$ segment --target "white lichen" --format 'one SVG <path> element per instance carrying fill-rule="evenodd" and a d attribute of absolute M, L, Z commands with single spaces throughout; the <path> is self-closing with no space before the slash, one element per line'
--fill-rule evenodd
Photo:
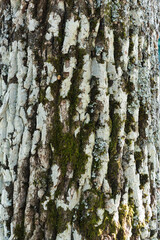
<path fill-rule="evenodd" d="M 69 50 L 70 46 L 75 45 L 76 45 L 76 42 L 77 30 L 79 26 L 79 22 L 77 19 L 76 22 L 74 18 L 72 15 L 71 19 L 67 20 L 65 27 L 65 36 L 63 44 L 62 52 L 63 54 L 67 54 Z"/>
<path fill-rule="evenodd" d="M 36 19 L 29 18 L 28 23 L 28 30 L 31 32 L 36 31 L 34 30 L 38 27 L 39 23 Z"/>
<path fill-rule="evenodd" d="M 56 37 L 58 37 L 59 33 L 59 24 L 61 21 L 61 17 L 56 13 L 51 12 L 49 16 L 48 23 L 49 21 L 50 26 L 48 30 L 48 31 L 45 36 L 46 40 L 50 40 L 53 36 Z"/>

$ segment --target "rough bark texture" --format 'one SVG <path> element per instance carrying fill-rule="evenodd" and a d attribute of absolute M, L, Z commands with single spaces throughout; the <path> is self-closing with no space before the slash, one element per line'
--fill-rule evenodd
<path fill-rule="evenodd" d="M 117 239 L 121 240 L 130 239 L 134 240 L 143 239 L 159 239 L 158 232 L 160 217 L 160 184 L 159 161 L 160 150 L 159 131 L 159 102 L 160 87 L 158 63 L 158 4 L 158 0 L 37 0 L 0 0 L 0 156 L 0 193 L 1 197 L 0 212 L 0 239 L 35 240 L 45 239 L 50 240 L 102 240 Z"/>

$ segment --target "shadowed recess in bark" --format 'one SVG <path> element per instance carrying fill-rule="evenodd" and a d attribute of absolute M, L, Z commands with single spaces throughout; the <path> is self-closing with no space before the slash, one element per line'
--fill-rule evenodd
<path fill-rule="evenodd" d="M 0 0 L 0 227 L 0 239 L 35 240 L 45 239 L 66 240 L 93 240 L 116 239 L 124 240 L 147 239 L 158 239 L 160 203 L 159 144 L 159 96 L 160 92 L 159 81 L 158 49 L 159 9 L 158 0 L 151 1 L 113 0 L 104 1 L 96 0 L 79 1 L 75 0 L 33 0 L 29 1 L 21 0 L 1 1 Z"/>

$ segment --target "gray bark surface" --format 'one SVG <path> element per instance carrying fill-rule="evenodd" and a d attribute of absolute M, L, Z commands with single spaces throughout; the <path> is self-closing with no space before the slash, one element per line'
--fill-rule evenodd
<path fill-rule="evenodd" d="M 0 166 L 0 240 L 14 239 L 20 240 L 123 240 L 160 239 L 160 173 L 159 158 L 160 152 L 159 109 L 160 83 L 158 61 L 159 0 L 153 0 L 54 0 L 0 0 Z"/>

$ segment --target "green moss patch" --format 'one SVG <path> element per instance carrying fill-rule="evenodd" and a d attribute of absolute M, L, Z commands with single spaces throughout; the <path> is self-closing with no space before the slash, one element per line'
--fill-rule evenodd
<path fill-rule="evenodd" d="M 141 167 L 144 157 L 143 158 L 143 154 L 140 150 L 140 152 L 136 152 L 135 151 L 134 156 L 136 163 L 136 171 L 139 172 L 139 168 Z"/>
<path fill-rule="evenodd" d="M 103 193 L 95 190 L 89 190 L 85 192 L 83 198 L 81 199 L 79 208 L 77 214 L 78 214 L 78 218 L 77 220 L 80 227 L 80 229 L 84 236 L 87 240 L 99 240 L 100 238 L 100 234 L 99 229 L 103 228 L 102 227 L 102 225 L 98 226 L 95 225 L 98 223 L 99 219 L 100 220 L 98 215 L 97 214 L 97 209 L 99 208 L 103 208 L 104 206 L 104 198 Z M 104 227 L 106 227 L 104 223 L 103 226 Z"/>
<path fill-rule="evenodd" d="M 149 181 L 149 177 L 148 174 L 140 174 L 140 185 L 141 183 L 140 188 L 142 189 L 147 182 Z"/>
<path fill-rule="evenodd" d="M 23 240 L 25 235 L 24 221 L 23 223 L 23 220 L 21 224 L 17 224 L 14 230 L 14 234 L 15 240 Z"/>
<path fill-rule="evenodd" d="M 121 163 L 119 159 L 117 159 L 118 147 L 118 136 L 121 126 L 122 122 L 120 117 L 118 113 L 111 114 L 112 125 L 111 138 L 111 139 L 109 147 L 109 154 L 110 160 L 108 164 L 108 171 L 107 175 L 109 183 L 112 189 L 112 193 L 114 197 L 115 197 L 118 192 L 120 188 L 121 182 L 120 184 L 120 179 Z"/>
<path fill-rule="evenodd" d="M 136 130 L 135 127 L 135 121 L 133 115 L 128 112 L 127 111 L 127 116 L 125 124 L 125 131 L 127 134 L 131 131 L 135 131 Z"/>

